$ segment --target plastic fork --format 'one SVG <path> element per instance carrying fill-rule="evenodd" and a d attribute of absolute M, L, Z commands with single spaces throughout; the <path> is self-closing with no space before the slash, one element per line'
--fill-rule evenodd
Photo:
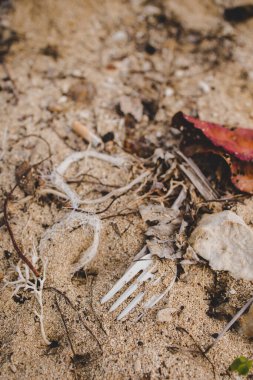
<path fill-rule="evenodd" d="M 138 276 L 135 280 L 119 297 L 111 306 L 109 312 L 115 311 L 125 301 L 144 283 L 150 280 L 152 285 L 155 285 L 160 282 L 161 276 L 157 275 L 157 266 L 156 262 L 151 254 L 142 255 L 146 250 L 146 246 L 136 257 L 134 262 L 108 293 L 102 298 L 101 303 L 103 304 L 109 301 L 129 283 L 134 277 Z M 176 279 L 176 273 L 171 282 L 164 292 L 154 295 L 143 305 L 144 311 L 137 317 L 137 321 L 144 315 L 146 311 L 154 306 L 158 302 L 166 295 L 173 285 Z M 117 317 L 117 320 L 121 320 L 134 310 L 138 304 L 142 301 L 146 292 L 144 291 L 139 292 L 121 312 Z M 136 260 L 137 256 L 139 258 Z"/>
<path fill-rule="evenodd" d="M 163 277 L 158 274 L 157 267 L 157 260 L 154 259 L 154 255 L 150 253 L 146 254 L 147 250 L 147 246 L 144 246 L 142 250 L 135 256 L 132 264 L 125 273 L 105 296 L 101 299 L 101 303 L 103 304 L 109 301 L 119 292 L 132 280 L 138 275 L 138 276 L 134 281 L 113 304 L 108 312 L 114 312 L 125 301 L 135 293 L 140 286 L 150 280 L 151 285 L 157 285 Z M 147 310 L 151 308 L 156 304 L 168 293 L 175 283 L 177 276 L 177 268 L 174 261 L 175 273 L 170 283 L 164 291 L 154 295 L 143 304 L 144 311 L 140 313 L 137 319 L 138 321 L 144 315 Z M 120 320 L 128 315 L 141 302 L 145 295 L 146 291 L 145 290 L 138 293 L 123 310 L 117 317 L 117 320 Z M 186 193 L 183 187 L 177 198 L 170 209 L 179 213 L 179 209 L 186 197 Z"/>

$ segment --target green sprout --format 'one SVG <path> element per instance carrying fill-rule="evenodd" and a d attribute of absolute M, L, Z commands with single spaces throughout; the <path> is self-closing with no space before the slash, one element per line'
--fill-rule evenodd
<path fill-rule="evenodd" d="M 230 366 L 228 370 L 236 372 L 240 375 L 246 376 L 249 372 L 252 367 L 253 364 L 253 360 L 251 360 L 243 356 L 239 356 L 241 357 L 237 357 Z"/>

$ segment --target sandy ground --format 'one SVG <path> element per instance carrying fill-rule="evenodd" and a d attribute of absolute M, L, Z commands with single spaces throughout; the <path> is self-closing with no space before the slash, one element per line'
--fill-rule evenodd
<path fill-rule="evenodd" d="M 7 149 L 0 163 L 1 206 L 5 195 L 15 183 L 15 167 L 24 160 L 35 162 L 46 156 L 47 148 L 44 142 L 35 138 L 21 139 L 33 133 L 49 141 L 53 153 L 52 164 L 56 165 L 73 150 L 84 150 L 88 145 L 71 131 L 71 123 L 76 120 L 82 121 L 101 136 L 112 131 L 121 146 L 127 132 L 121 117 L 115 110 L 120 95 L 131 95 L 158 105 L 155 115 L 144 115 L 137 125 L 139 133 L 149 137 L 149 141 L 159 146 L 159 138 L 166 135 L 172 115 L 179 110 L 198 113 L 201 118 L 220 122 L 251 127 L 253 120 L 252 97 L 253 93 L 252 40 L 253 20 L 233 27 L 222 19 L 223 7 L 235 3 L 231 1 L 168 1 L 114 0 L 98 1 L 74 0 L 36 1 L 21 0 L 12 2 L 12 9 L 1 10 L 1 22 L 9 34 L 11 29 L 18 34 L 19 40 L 12 45 L 5 61 L 16 87 L 17 102 L 13 92 L 13 84 L 0 66 L 1 106 L 0 131 L 2 141 L 6 127 L 8 131 Z M 38 320 L 34 314 L 36 303 L 31 293 L 22 293 L 20 297 L 12 298 L 12 289 L 2 288 L 0 304 L 0 342 L 1 346 L 0 379 L 198 379 L 236 379 L 227 369 L 237 355 L 252 356 L 252 344 L 238 332 L 238 328 L 231 330 L 205 357 L 198 351 L 212 342 L 212 336 L 223 328 L 227 319 L 252 296 L 252 283 L 235 280 L 225 273 L 214 274 L 208 267 L 191 266 L 176 284 L 167 298 L 154 308 L 140 322 L 134 322 L 139 309 L 123 322 L 114 321 L 117 313 L 108 314 L 108 304 L 101 306 L 100 299 L 124 272 L 134 256 L 144 245 L 144 225 L 138 215 L 104 219 L 98 255 L 89 268 L 90 277 L 75 279 L 71 278 L 70 271 L 71 265 L 91 242 L 91 231 L 88 227 L 65 234 L 59 234 L 45 245 L 43 254 L 48 258 L 46 286 L 56 288 L 65 294 L 75 306 L 76 311 L 58 294 L 58 300 L 76 354 L 82 355 L 83 361 L 72 363 L 73 354 L 55 300 L 55 291 L 44 290 L 45 329 L 50 340 L 60 343 L 54 348 L 48 348 L 42 340 Z M 20 202 L 25 196 L 21 190 L 17 190 L 10 206 L 12 228 L 26 253 L 34 245 L 38 245 L 46 230 L 66 214 L 65 203 L 53 197 L 42 197 L 38 194 Z M 127 168 L 119 169 L 95 160 L 88 160 L 73 167 L 68 175 L 74 175 L 81 170 L 100 178 L 103 182 L 118 186 L 125 184 L 136 175 Z M 6 229 L 2 224 L 0 244 L 1 251 L 0 270 L 1 279 L 8 274 L 17 259 Z M 253 203 L 249 200 L 236 209 L 249 225 L 253 223 Z M 160 323 L 156 321 L 157 312 L 166 306 L 175 308 L 176 312 L 170 322 Z M 88 89 L 78 101 L 69 95 L 71 86 L 81 83 L 89 83 Z M 112 205 L 110 213 L 120 211 L 133 198 L 130 192 Z M 82 184 L 75 187 L 81 195 L 98 196 L 92 184 Z M 228 300 L 210 311 L 210 295 L 218 295 Z M 39 170 L 45 175 L 49 170 L 50 164 L 46 161 Z M 101 344 L 102 353 L 96 341 L 82 323 L 91 329 Z M 111 153 L 114 148 L 107 144 L 107 150 Z M 165 271 L 171 264 L 164 262 Z"/>

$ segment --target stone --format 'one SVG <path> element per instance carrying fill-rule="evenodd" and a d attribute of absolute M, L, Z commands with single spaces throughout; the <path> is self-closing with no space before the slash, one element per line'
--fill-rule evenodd
<path fill-rule="evenodd" d="M 212 269 L 219 270 L 229 271 L 232 276 L 237 279 L 253 280 L 253 231 L 238 215 L 231 211 L 226 210 L 215 214 L 205 214 L 202 218 L 190 237 L 189 242 L 192 247 L 197 254 L 208 261 Z"/>

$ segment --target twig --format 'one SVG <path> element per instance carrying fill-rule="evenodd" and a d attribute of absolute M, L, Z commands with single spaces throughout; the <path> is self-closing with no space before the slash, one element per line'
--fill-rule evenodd
<path fill-rule="evenodd" d="M 225 334 L 232 326 L 242 315 L 253 302 L 253 297 L 251 297 L 247 302 L 235 315 L 229 322 L 225 327 L 218 335 L 214 342 L 210 345 L 209 345 L 205 351 L 205 353 L 209 352 L 209 351 Z"/>
<path fill-rule="evenodd" d="M 184 164 L 179 164 L 179 167 L 181 170 L 189 179 L 197 189 L 202 196 L 205 200 L 213 199 L 217 199 L 219 197 L 217 191 L 213 190 L 209 182 L 199 168 L 191 158 L 187 158 L 181 151 L 176 151 L 176 154 L 184 160 L 188 166 Z"/>
<path fill-rule="evenodd" d="M 70 305 L 70 306 L 77 314 L 79 318 L 79 319 L 85 328 L 95 340 L 97 343 L 101 351 L 102 352 L 103 352 L 102 347 L 99 341 L 95 335 L 92 331 L 84 322 L 79 312 L 66 295 L 58 289 L 53 287 L 47 287 L 43 289 L 46 290 L 53 291 L 63 297 L 66 303 Z"/>
<path fill-rule="evenodd" d="M 178 326 L 177 329 L 178 331 L 186 333 L 192 340 L 197 348 L 198 348 L 199 353 L 211 364 L 212 370 L 214 377 L 215 380 L 216 378 L 216 376 L 214 364 L 211 361 L 206 355 L 206 350 L 203 350 L 200 346 L 195 340 L 191 334 L 184 328 L 180 326 Z"/>
<path fill-rule="evenodd" d="M 117 188 L 120 186 L 109 184 L 104 183 L 97 177 L 87 173 L 82 173 L 84 174 L 80 174 L 74 178 L 70 178 L 65 181 L 68 183 L 74 183 L 78 184 L 84 182 L 84 177 L 89 177 L 94 179 L 97 181 L 85 181 L 86 183 L 95 184 L 99 184 L 105 187 Z M 78 180 L 77 178 L 79 177 L 80 175 L 82 178 Z"/>
<path fill-rule="evenodd" d="M 90 289 L 91 299 L 90 303 L 93 314 L 99 325 L 101 330 L 107 335 L 108 335 L 104 328 L 100 319 L 98 318 L 96 313 L 95 312 L 93 305 L 93 284 L 94 278 L 92 278 L 91 283 Z"/>
<path fill-rule="evenodd" d="M 9 234 L 14 248 L 16 252 L 20 258 L 30 269 L 34 274 L 36 277 L 40 277 L 39 273 L 32 263 L 23 253 L 18 244 L 16 240 L 8 219 L 8 204 L 16 188 L 18 187 L 19 183 L 16 183 L 14 187 L 11 190 L 6 196 L 4 203 L 3 210 L 4 216 L 4 220 L 7 230 Z M 24 177 L 28 175 L 29 172 L 51 157 L 51 152 L 49 144 L 47 143 L 49 147 L 49 155 L 44 159 L 43 159 L 37 163 L 36 163 L 28 168 L 23 175 Z"/>
<path fill-rule="evenodd" d="M 15 238 L 11 227 L 9 223 L 8 216 L 8 203 L 10 200 L 13 193 L 19 184 L 17 183 L 7 195 L 5 199 L 3 209 L 4 217 L 4 221 L 9 234 L 14 248 L 16 252 L 20 258 L 30 269 L 34 274 L 36 277 L 40 277 L 40 275 L 36 268 L 33 265 L 29 259 L 24 255 L 19 246 Z"/>
<path fill-rule="evenodd" d="M 11 75 L 9 70 L 4 60 L 1 62 L 6 75 L 10 81 L 12 85 L 12 88 L 13 94 L 15 98 L 16 102 L 16 104 L 19 100 L 18 90 L 15 82 Z"/>
<path fill-rule="evenodd" d="M 71 350 L 73 354 L 73 356 L 76 356 L 76 354 L 70 337 L 69 332 L 67 327 L 66 322 L 63 315 L 58 302 L 57 297 L 55 294 L 55 303 L 58 311 L 61 317 L 62 323 L 63 321 L 64 328 L 66 332 L 67 337 Z"/>

